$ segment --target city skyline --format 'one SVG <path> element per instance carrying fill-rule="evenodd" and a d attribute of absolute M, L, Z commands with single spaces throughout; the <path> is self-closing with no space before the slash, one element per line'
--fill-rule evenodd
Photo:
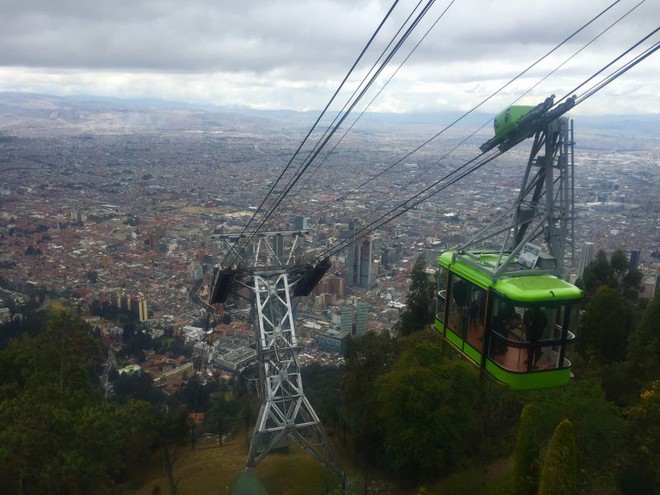
<path fill-rule="evenodd" d="M 172 122 L 172 129 L 155 132 L 149 127 L 125 127 L 125 118 L 135 122 L 168 122 L 172 111 L 80 103 L 76 106 L 47 107 L 48 99 L 29 98 L 4 107 L 6 128 L 1 145 L 7 165 L 0 189 L 5 267 L 6 276 L 58 288 L 81 288 L 86 298 L 107 286 L 115 298 L 118 289 L 129 286 L 144 294 L 151 308 L 157 299 L 165 315 L 189 310 L 188 292 L 190 280 L 199 277 L 201 263 L 206 263 L 212 237 L 220 229 L 228 232 L 243 228 L 300 139 L 300 125 L 291 121 L 252 117 L 207 116 L 212 126 L 195 130 L 188 121 Z M 310 248 L 325 249 L 346 237 L 350 219 L 367 226 L 389 203 L 399 202 L 462 163 L 459 156 L 432 166 L 457 137 L 452 135 L 364 187 L 356 187 L 397 159 L 435 125 L 428 124 L 375 121 L 330 156 L 327 163 L 305 184 L 304 191 L 294 191 L 271 218 L 273 230 L 303 218 L 312 232 Z M 584 241 L 593 242 L 596 250 L 638 250 L 644 273 L 655 274 L 657 266 L 657 185 L 656 142 L 652 128 L 639 132 L 590 128 L 578 119 L 575 187 L 577 264 Z M 413 261 L 420 252 L 429 250 L 429 260 L 462 242 L 514 200 L 527 155 L 523 148 L 512 150 L 496 162 L 376 231 L 370 257 L 374 268 L 362 271 L 361 255 L 338 254 L 339 263 L 348 267 L 345 277 L 355 283 L 355 273 L 370 273 L 386 292 L 390 289 L 382 275 L 397 270 L 397 264 Z M 391 300 L 401 299 L 406 277 L 398 281 Z M 473 154 L 481 140 L 476 140 L 460 153 Z"/>

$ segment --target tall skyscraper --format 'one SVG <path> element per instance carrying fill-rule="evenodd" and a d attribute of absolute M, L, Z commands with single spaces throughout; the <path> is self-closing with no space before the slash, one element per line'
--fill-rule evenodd
<path fill-rule="evenodd" d="M 138 296 L 136 303 L 137 309 L 136 307 L 139 322 L 143 322 L 148 320 L 148 314 L 147 301 L 142 296 Z"/>
<path fill-rule="evenodd" d="M 381 262 L 384 270 L 389 270 L 389 255 L 388 250 L 387 248 L 383 246 L 380 250 L 381 254 Z"/>
<path fill-rule="evenodd" d="M 639 265 L 640 257 L 640 251 L 635 249 L 633 250 L 632 250 L 630 254 L 630 258 L 629 271 L 632 271 L 637 269 Z"/>
<path fill-rule="evenodd" d="M 356 259 L 356 245 L 355 240 L 356 226 L 355 221 L 351 220 L 348 225 L 348 230 L 345 239 L 351 244 L 347 247 L 346 264 L 346 273 L 348 285 L 352 286 L 356 284 L 356 275 L 358 272 L 358 259 Z"/>
<path fill-rule="evenodd" d="M 298 216 L 294 218 L 294 228 L 298 230 L 309 230 L 309 225 L 310 217 Z"/>
<path fill-rule="evenodd" d="M 579 261 L 577 274 L 578 278 L 582 277 L 584 272 L 585 268 L 590 264 L 594 257 L 594 244 L 591 242 L 585 242 L 582 249 Z"/>
<path fill-rule="evenodd" d="M 367 302 L 355 300 L 353 304 L 344 306 L 341 308 L 340 321 L 340 328 L 342 332 L 347 332 L 350 334 L 358 336 L 366 334 L 369 328 L 368 323 L 368 314 L 369 308 Z"/>
<path fill-rule="evenodd" d="M 371 236 L 366 236 L 359 244 L 359 251 L 358 255 L 359 259 L 359 273 L 358 286 L 365 288 L 370 288 L 373 283 L 372 266 L 372 252 L 373 242 Z"/>
<path fill-rule="evenodd" d="M 343 332 L 347 332 L 352 335 L 353 331 L 353 306 L 343 306 L 341 309 L 340 327 Z"/>
<path fill-rule="evenodd" d="M 139 322 L 143 322 L 148 320 L 148 310 L 147 301 L 143 296 L 139 295 L 136 297 L 132 297 L 129 295 L 122 294 L 118 291 L 116 298 L 116 305 L 118 309 L 131 313 L 136 317 Z"/>
<path fill-rule="evenodd" d="M 368 328 L 368 302 L 358 301 L 355 304 L 356 315 L 355 334 L 359 336 L 367 334 Z"/>
<path fill-rule="evenodd" d="M 349 286 L 357 286 L 365 288 L 370 288 L 374 283 L 375 274 L 373 267 L 373 238 L 369 235 L 356 239 L 356 234 L 357 230 L 355 221 L 349 221 L 348 230 L 343 232 L 342 237 L 350 243 L 346 250 L 346 280 Z"/>

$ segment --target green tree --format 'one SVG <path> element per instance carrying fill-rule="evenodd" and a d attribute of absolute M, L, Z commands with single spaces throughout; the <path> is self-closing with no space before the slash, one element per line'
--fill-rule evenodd
<path fill-rule="evenodd" d="M 656 297 L 648 303 L 627 341 L 627 352 L 625 361 L 615 362 L 599 366 L 600 374 L 604 388 L 609 399 L 624 407 L 628 407 L 637 403 L 642 389 L 652 381 L 660 377 L 660 298 Z"/>
<path fill-rule="evenodd" d="M 439 342 L 419 339 L 405 349 L 390 372 L 382 376 L 376 383 L 378 405 L 384 428 L 385 450 L 389 466 L 401 479 L 411 482 L 420 476 L 437 475 L 438 471 L 445 472 L 465 461 L 470 444 L 479 440 L 476 436 L 477 427 L 474 412 L 478 407 L 479 396 L 478 373 L 468 362 L 444 359 Z"/>
<path fill-rule="evenodd" d="M 629 262 L 625 254 L 621 249 L 616 249 L 610 257 L 610 264 L 614 272 L 615 277 L 619 280 L 628 272 L 629 266 Z"/>
<path fill-rule="evenodd" d="M 171 495 L 176 495 L 178 492 L 177 487 L 181 478 L 175 481 L 174 476 L 173 467 L 180 454 L 180 447 L 185 444 L 188 434 L 188 412 L 185 408 L 181 408 L 172 413 L 166 414 L 160 419 L 159 429 L 160 431 L 160 443 L 162 455 L 162 464 L 167 476 Z"/>
<path fill-rule="evenodd" d="M 87 367 L 99 363 L 102 357 L 100 351 L 99 343 L 93 339 L 90 326 L 68 310 L 56 311 L 50 316 L 43 339 L 46 346 L 50 348 L 50 352 L 46 352 L 41 356 L 42 360 L 38 370 L 47 372 L 52 370 L 56 371 L 60 393 L 65 394 L 65 389 L 78 390 L 89 385 Z"/>
<path fill-rule="evenodd" d="M 156 388 L 150 376 L 145 373 L 130 374 L 125 373 L 120 375 L 112 384 L 113 390 L 113 400 L 121 403 L 125 403 L 131 400 L 143 400 L 155 405 L 163 402 L 165 398 L 164 392 L 160 389 Z"/>
<path fill-rule="evenodd" d="M 342 383 L 342 394 L 344 401 L 344 414 L 354 435 L 357 450 L 368 460 L 378 460 L 383 447 L 383 436 L 376 396 L 376 380 L 390 369 L 396 359 L 398 352 L 395 340 L 386 335 L 380 335 L 373 333 L 368 333 L 363 336 L 349 339 L 346 354 L 346 368 Z"/>
<path fill-rule="evenodd" d="M 530 399 L 539 406 L 538 431 L 540 440 L 549 439 L 555 427 L 564 419 L 568 419 L 573 425 L 581 467 L 580 486 L 609 485 L 614 481 L 613 477 L 619 464 L 625 455 L 624 449 L 630 437 L 630 424 L 621 416 L 621 409 L 606 400 L 599 378 L 582 378 L 574 381 L 563 387 L 532 392 Z"/>
<path fill-rule="evenodd" d="M 618 361 L 623 361 L 626 357 L 628 339 L 634 328 L 634 316 L 633 309 L 620 292 L 614 289 L 602 286 L 596 293 L 586 306 L 584 315 L 582 319 L 578 343 L 581 354 L 586 355 L 590 352 L 595 354 L 600 365 Z"/>
<path fill-rule="evenodd" d="M 660 377 L 660 296 L 656 296 L 651 300 L 643 313 L 639 323 L 634 331 L 630 336 L 628 344 L 628 359 L 631 369 L 630 378 L 635 385 L 638 392 L 642 385 Z"/>
<path fill-rule="evenodd" d="M 0 483 L 4 494 L 23 493 L 82 493 L 121 492 L 120 486 L 135 469 L 139 469 L 155 446 L 155 416 L 150 406 L 142 402 L 133 402 L 123 405 L 104 402 L 99 389 L 91 380 L 92 372 L 100 363 L 97 343 L 93 340 L 88 326 L 69 311 L 57 311 L 51 314 L 46 329 L 33 337 L 24 334 L 21 339 L 12 341 L 6 349 L 0 352 Z"/>
<path fill-rule="evenodd" d="M 138 472 L 157 444 L 158 438 L 158 423 L 155 410 L 145 401 L 130 401 L 125 404 L 116 404 L 104 402 L 87 405 L 79 411 L 73 438 L 72 451 L 86 459 L 87 464 L 96 467 L 96 472 L 89 470 L 95 478 L 104 478 L 104 484 L 111 485 L 116 482 L 127 482 L 130 475 Z"/>
<path fill-rule="evenodd" d="M 313 364 L 302 368 L 301 373 L 303 382 L 305 385 L 305 393 L 309 401 L 314 405 L 314 409 L 327 427 L 331 424 L 336 424 L 339 418 L 339 413 L 341 409 L 341 382 L 344 371 L 342 367 Z"/>
<path fill-rule="evenodd" d="M 627 464 L 619 480 L 619 487 L 624 495 L 631 495 L 640 493 L 649 494 L 660 494 L 660 378 L 651 383 L 641 394 L 639 403 L 627 410 L 626 414 L 632 424 L 632 430 L 634 437 L 633 447 L 627 459 Z"/>
<path fill-rule="evenodd" d="M 545 457 L 541 472 L 538 495 L 575 495 L 577 488 L 577 478 L 578 472 L 576 443 L 572 423 L 564 419 L 557 427 L 550 441 Z"/>
<path fill-rule="evenodd" d="M 513 495 L 531 495 L 535 494 L 538 486 L 539 478 L 539 466 L 540 442 L 538 436 L 538 427 L 539 409 L 536 404 L 531 403 L 526 405 L 523 409 L 520 416 L 520 421 L 514 457 L 513 479 L 512 483 L 513 489 Z"/>
<path fill-rule="evenodd" d="M 621 281 L 621 289 L 625 298 L 632 302 L 638 302 L 639 297 L 643 290 L 642 282 L 643 276 L 640 271 L 635 269 L 628 272 L 624 275 Z"/>
<path fill-rule="evenodd" d="M 230 394 L 216 394 L 211 401 L 210 406 L 205 416 L 204 420 L 207 431 L 216 432 L 220 435 L 228 433 L 237 425 L 241 411 L 246 406 L 247 402 L 245 399 L 230 396 Z"/>
<path fill-rule="evenodd" d="M 636 269 L 630 269 L 630 264 L 629 260 L 622 250 L 618 249 L 611 254 L 610 263 L 613 270 L 617 286 L 627 300 L 634 303 L 637 302 L 639 296 L 642 290 L 641 284 L 643 277 L 642 273 Z"/>
<path fill-rule="evenodd" d="M 597 254 L 594 260 L 586 267 L 582 278 L 578 281 L 578 285 L 584 289 L 584 302 L 588 303 L 601 287 L 607 287 L 619 290 L 628 301 L 635 303 L 637 301 L 642 289 L 641 285 L 642 275 L 638 269 L 630 270 L 630 266 L 629 261 L 622 250 L 615 250 L 608 261 L 606 253 L 601 250 Z"/>
<path fill-rule="evenodd" d="M 479 441 L 473 442 L 469 451 L 469 457 L 483 459 L 498 459 L 511 453 L 511 445 L 514 445 L 517 437 L 520 412 L 525 402 L 525 396 L 515 391 L 510 390 L 490 380 L 481 380 L 479 384 L 480 403 L 474 412 L 476 420 Z"/>
<path fill-rule="evenodd" d="M 604 251 L 599 250 L 594 259 L 585 269 L 581 279 L 577 282 L 584 290 L 584 299 L 587 303 L 596 292 L 602 286 L 615 288 L 617 283 L 614 271 Z"/>
<path fill-rule="evenodd" d="M 427 272 L 427 266 L 424 256 L 420 255 L 413 266 L 411 273 L 411 282 L 406 301 L 406 306 L 400 317 L 399 328 L 399 333 L 404 336 L 423 329 L 428 324 L 434 322 L 434 285 L 433 280 Z"/>

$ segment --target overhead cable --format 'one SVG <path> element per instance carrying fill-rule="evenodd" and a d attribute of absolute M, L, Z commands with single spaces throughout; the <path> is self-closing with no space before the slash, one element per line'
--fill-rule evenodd
<path fill-rule="evenodd" d="M 335 99 L 346 82 L 355 69 L 362 58 L 394 10 L 400 0 L 394 0 L 392 5 L 352 65 L 336 90 L 302 141 L 298 148 L 268 192 L 242 231 L 236 242 L 246 233 L 250 225 L 254 220 L 256 216 L 263 207 L 268 199 L 275 189 L 277 185 L 293 162 L 295 158 L 311 135 L 314 130 Z M 233 265 L 236 260 L 237 256 L 235 256 L 229 265 Z"/>
<path fill-rule="evenodd" d="M 393 72 L 374 96 L 364 108 L 350 126 L 346 130 L 339 139 L 328 152 L 323 159 L 308 176 L 306 180 L 300 187 L 293 197 L 295 197 L 303 190 L 311 179 L 344 139 L 361 119 L 366 112 L 385 89 L 408 60 L 415 52 L 420 45 L 452 6 L 456 0 L 452 0 L 430 26 L 407 55 Z"/>
<path fill-rule="evenodd" d="M 611 4 L 572 33 L 526 68 L 470 109 L 421 144 L 387 167 L 365 181 L 355 188 L 334 200 L 333 203 L 338 203 L 388 172 L 408 158 L 429 144 L 486 103 L 513 83 L 528 72 L 542 61 L 548 57 L 602 16 L 622 0 L 616 0 Z M 474 134 L 490 122 L 490 118 L 485 124 L 474 133 Z"/>
<path fill-rule="evenodd" d="M 660 27 L 658 27 L 630 47 L 587 79 L 570 91 L 566 93 L 562 100 L 578 92 L 578 90 L 602 73 L 631 52 L 636 48 L 660 31 Z M 647 55 L 643 57 L 645 58 L 654 52 L 656 50 L 653 50 Z M 654 48 L 652 46 L 649 50 Z"/>
<path fill-rule="evenodd" d="M 624 19 L 646 1 L 642 0 L 602 30 L 595 36 L 553 69 L 546 75 L 507 105 L 509 106 L 513 105 L 536 88 L 565 65 Z M 427 173 L 429 169 L 440 164 L 441 161 L 445 159 L 457 149 L 463 145 L 485 127 L 493 121 L 491 117 L 478 128 L 443 155 L 432 164 L 423 168 L 418 175 L 408 182 L 409 184 L 414 183 L 423 175 Z M 576 92 L 574 91 L 569 93 L 558 101 L 562 101 Z M 374 209 L 379 210 L 383 204 L 383 202 Z"/>
<path fill-rule="evenodd" d="M 379 228 L 383 225 L 397 218 L 416 206 L 442 191 L 485 165 L 524 139 L 522 136 L 515 142 L 508 144 L 506 148 L 500 149 L 485 158 L 481 159 L 488 152 L 478 155 L 443 177 L 386 212 L 357 231 L 351 239 L 346 239 L 328 248 L 318 256 L 319 259 L 330 256 L 355 243 L 359 239 Z M 660 47 L 660 42 L 657 42 L 595 85 L 576 100 L 573 107 L 583 102 L 597 92 L 656 52 Z M 578 88 L 583 86 L 586 82 L 591 80 L 621 58 L 622 54 L 583 82 Z M 659 27 L 623 53 L 628 53 L 659 30 Z M 465 170 L 459 175 L 453 176 L 460 170 Z M 474 163 L 470 168 L 466 167 Z"/>
<path fill-rule="evenodd" d="M 358 96 L 341 117 L 336 124 L 323 140 L 316 150 L 304 165 L 294 179 L 281 194 L 275 203 L 269 210 L 252 235 L 253 236 L 261 229 L 274 212 L 279 206 L 283 200 L 300 178 L 347 117 L 371 86 L 393 57 L 413 31 L 432 5 L 435 0 L 430 0 L 401 38 L 390 52 L 369 81 L 362 90 Z"/>

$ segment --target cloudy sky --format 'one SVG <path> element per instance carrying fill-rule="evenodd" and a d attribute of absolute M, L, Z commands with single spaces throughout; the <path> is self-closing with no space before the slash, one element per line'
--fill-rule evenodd
<path fill-rule="evenodd" d="M 105 96 L 151 98 L 274 109 L 322 109 L 393 2 L 385 0 L 0 0 L 0 91 L 25 91 L 61 95 L 83 94 Z M 371 106 L 381 111 L 464 110 L 472 108 L 613 2 L 609 0 L 456 0 Z M 535 88 L 522 102 L 535 103 L 551 93 L 564 95 L 660 24 L 660 0 L 648 0 Z M 656 53 L 574 111 L 586 114 L 611 113 L 660 113 L 660 53 Z M 622 0 L 605 15 L 482 107 L 486 111 L 495 111 L 515 100 L 641 0 Z M 401 0 L 348 86 L 353 90 L 419 0 Z M 437 0 L 373 88 L 377 91 L 449 4 L 451 0 Z M 655 34 L 644 47 L 660 41 L 660 34 Z M 343 104 L 349 93 L 343 94 L 337 100 Z"/>

